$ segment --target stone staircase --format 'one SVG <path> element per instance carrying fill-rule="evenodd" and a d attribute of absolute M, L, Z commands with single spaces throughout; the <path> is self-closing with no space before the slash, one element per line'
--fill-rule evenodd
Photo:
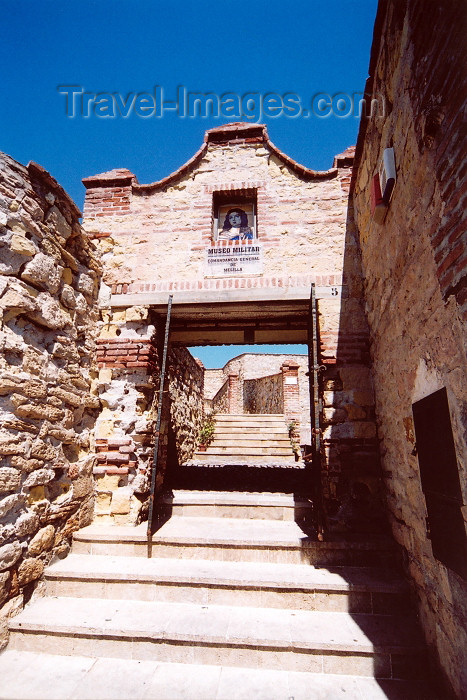
<path fill-rule="evenodd" d="M 11 623 L 10 645 L 0 656 L 0 698 L 137 698 L 203 700 L 312 700 L 357 699 L 426 700 L 433 697 L 423 679 L 427 676 L 422 640 L 408 609 L 405 586 L 392 567 L 394 552 L 391 542 L 380 538 L 318 542 L 307 537 L 296 521 L 305 518 L 311 503 L 291 494 L 175 491 L 166 501 L 173 515 L 152 538 L 152 559 L 146 559 L 146 527 L 88 527 L 75 533 L 71 555 L 49 566 L 45 574 L 45 595 L 36 597 Z"/>
<path fill-rule="evenodd" d="M 214 437 L 212 441 L 205 451 L 197 451 L 194 456 L 194 461 L 202 464 L 215 462 L 224 463 L 236 463 L 240 461 L 250 463 L 267 463 L 295 464 L 297 460 L 292 448 L 284 416 L 280 414 L 217 414 Z"/>

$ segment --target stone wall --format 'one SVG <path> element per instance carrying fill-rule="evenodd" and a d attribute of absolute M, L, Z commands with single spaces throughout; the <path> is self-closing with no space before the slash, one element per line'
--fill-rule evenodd
<path fill-rule="evenodd" d="M 0 163 L 0 416 L 0 607 L 0 648 L 6 641 L 6 620 L 31 596 L 33 588 L 52 556 L 66 556 L 73 531 L 91 523 L 94 504 L 92 470 L 94 458 L 90 451 L 91 435 L 99 404 L 94 388 L 95 367 L 93 363 L 94 325 L 97 319 L 97 289 L 101 270 L 92 245 L 78 223 L 80 212 L 55 180 L 37 164 L 30 163 L 26 168 L 1 153 Z"/>
<path fill-rule="evenodd" d="M 259 414 L 278 414 L 283 413 L 284 406 L 283 385 L 282 373 L 255 379 L 244 380 L 243 385 L 243 405 L 244 413 Z"/>
<path fill-rule="evenodd" d="M 174 435 L 177 457 L 177 463 L 181 464 L 191 458 L 198 444 L 198 434 L 202 423 L 204 398 L 204 368 L 198 360 L 197 362 L 186 348 L 174 348 L 170 351 L 168 364 L 171 427 Z"/>
<path fill-rule="evenodd" d="M 229 412 L 229 379 L 227 378 L 210 401 L 210 407 L 213 413 L 228 414 Z"/>
<path fill-rule="evenodd" d="M 212 399 L 222 386 L 225 381 L 225 377 L 223 369 L 205 369 L 204 380 L 204 394 L 206 399 L 208 400 Z"/>
<path fill-rule="evenodd" d="M 419 0 L 409 3 L 392 1 L 382 4 L 377 19 L 367 90 L 375 95 L 383 95 L 392 108 L 385 122 L 370 121 L 361 128 L 357 150 L 358 167 L 354 178 L 354 203 L 362 251 L 367 316 L 370 326 L 376 406 L 386 496 L 393 534 L 402 548 L 407 572 L 410 576 L 426 638 L 441 671 L 460 698 L 467 685 L 466 587 L 462 577 L 434 557 L 427 529 L 427 512 L 415 442 L 412 403 L 445 386 L 447 392 L 463 500 L 462 514 L 467 518 L 466 371 L 465 336 L 465 263 L 466 185 L 460 169 L 465 167 L 461 133 L 461 117 L 467 94 L 464 57 L 465 4 L 457 1 L 426 3 Z M 381 225 L 371 219 L 369 186 L 385 148 L 393 146 L 398 177 L 385 220 Z M 371 380 L 366 375 L 359 392 L 369 389 Z M 354 378 L 347 377 L 350 386 L 355 385 Z"/>
<path fill-rule="evenodd" d="M 144 307 L 130 307 L 113 310 L 102 308 L 97 343 L 97 356 L 99 371 L 96 385 L 103 408 L 96 422 L 95 437 L 97 464 L 94 470 L 97 496 L 95 520 L 103 524 L 136 524 L 146 517 L 150 482 L 154 455 L 154 432 L 157 413 L 165 321 Z M 156 490 L 162 489 L 166 470 L 189 459 L 196 447 L 198 434 L 203 415 L 204 367 L 183 347 L 169 347 L 159 443 Z"/>
<path fill-rule="evenodd" d="M 96 484 L 96 499 L 95 522 L 120 524 L 136 523 L 144 516 L 149 486 L 149 478 L 153 455 L 153 431 L 155 415 L 154 394 L 158 385 L 153 376 L 158 367 L 156 343 L 156 321 L 150 318 L 148 309 L 141 306 L 112 311 L 102 308 L 101 319 L 97 324 L 99 335 L 97 339 L 97 359 L 99 370 L 96 385 L 102 408 L 95 425 L 95 446 L 97 463 L 94 469 Z M 169 439 L 165 433 L 163 440 Z"/>

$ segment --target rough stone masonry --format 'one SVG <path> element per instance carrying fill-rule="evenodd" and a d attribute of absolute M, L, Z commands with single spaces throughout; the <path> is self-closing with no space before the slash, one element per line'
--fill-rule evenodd
<path fill-rule="evenodd" d="M 97 317 L 97 296 L 101 271 L 94 247 L 78 224 L 80 213 L 65 192 L 44 169 L 32 162 L 25 168 L 6 155 L 0 153 L 0 607 L 0 647 L 6 643 L 6 621 L 30 596 L 34 586 L 52 556 L 65 556 L 69 550 L 72 531 L 92 522 L 94 502 L 92 433 L 99 403 L 93 388 L 95 373 L 93 354 Z"/>

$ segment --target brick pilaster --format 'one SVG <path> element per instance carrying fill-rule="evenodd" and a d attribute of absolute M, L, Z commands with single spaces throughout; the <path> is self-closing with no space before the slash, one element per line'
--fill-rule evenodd
<path fill-rule="evenodd" d="M 239 414 L 243 413 L 243 402 L 240 395 L 240 379 L 238 373 L 229 373 L 228 378 L 228 410 L 229 414 Z"/>
<path fill-rule="evenodd" d="M 84 217 L 88 219 L 125 214 L 129 212 L 132 192 L 132 186 L 136 181 L 135 175 L 126 169 L 116 169 L 106 173 L 82 179 L 86 189 L 86 193 L 84 207 Z"/>

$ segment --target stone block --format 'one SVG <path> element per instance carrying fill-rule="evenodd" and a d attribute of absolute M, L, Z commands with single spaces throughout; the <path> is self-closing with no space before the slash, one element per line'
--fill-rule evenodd
<path fill-rule="evenodd" d="M 64 402 L 76 408 L 82 405 L 85 396 L 64 389 L 60 387 L 49 387 L 49 395 L 54 396 L 60 399 Z"/>
<path fill-rule="evenodd" d="M 96 497 L 96 513 L 99 514 L 110 513 L 110 507 L 112 496 L 110 493 L 101 492 L 97 492 Z"/>
<path fill-rule="evenodd" d="M 148 318 L 148 308 L 141 306 L 136 306 L 127 308 L 125 313 L 127 322 L 135 322 L 145 320 Z"/>
<path fill-rule="evenodd" d="M 349 419 L 353 421 L 360 420 L 364 420 L 367 416 L 365 411 L 360 406 L 353 404 L 345 404 L 345 411 Z"/>
<path fill-rule="evenodd" d="M 94 482 L 92 478 L 87 476 L 85 477 L 83 476 L 73 481 L 73 498 L 82 498 L 92 493 L 94 488 Z"/>
<path fill-rule="evenodd" d="M 73 289 L 70 285 L 64 284 L 60 297 L 62 304 L 68 308 L 73 309 L 76 307 L 76 298 L 75 293 Z"/>
<path fill-rule="evenodd" d="M 344 390 L 358 390 L 368 392 L 372 391 L 373 385 L 370 369 L 362 366 L 351 366 L 347 367 L 341 367 L 339 370 L 339 374 L 342 381 Z"/>
<path fill-rule="evenodd" d="M 111 505 L 111 513 L 114 514 L 124 515 L 130 513 L 130 505 L 131 491 L 126 488 L 120 488 L 113 492 L 112 496 Z"/>
<path fill-rule="evenodd" d="M 57 454 L 57 450 L 52 446 L 40 441 L 36 441 L 31 447 L 31 456 L 35 458 L 41 459 L 45 461 L 50 461 L 56 458 Z"/>
<path fill-rule="evenodd" d="M 42 575 L 44 568 L 44 562 L 36 558 L 27 558 L 22 561 L 18 569 L 18 583 L 20 587 L 24 586 L 32 581 L 37 580 Z"/>
<path fill-rule="evenodd" d="M 5 571 L 6 572 L 0 573 L 0 607 L 8 596 L 10 588 L 10 576 L 9 572 Z"/>
<path fill-rule="evenodd" d="M 91 298 L 94 294 L 95 286 L 94 278 L 90 275 L 85 272 L 81 272 L 78 276 L 77 282 L 76 286 L 78 291 L 87 296 Z"/>
<path fill-rule="evenodd" d="M 39 530 L 29 543 L 28 554 L 33 557 L 40 555 L 43 551 L 49 551 L 53 545 L 55 537 L 55 528 L 51 525 L 47 525 Z"/>
<path fill-rule="evenodd" d="M 108 369 L 101 368 L 99 371 L 98 379 L 99 383 L 104 385 L 106 384 L 110 384 L 112 379 L 112 369 L 108 368 Z"/>
<path fill-rule="evenodd" d="M 17 438 L 7 439 L 0 441 L 0 455 L 21 455 L 25 453 L 25 444 L 18 444 Z M 0 478 L 0 484 L 1 482 L 1 476 Z"/>
<path fill-rule="evenodd" d="M 52 330 L 60 330 L 72 325 L 71 317 L 60 304 L 56 299 L 47 293 L 40 293 L 37 300 L 40 311 L 31 311 L 28 315 L 33 321 Z"/>
<path fill-rule="evenodd" d="M 55 473 L 52 469 L 41 468 L 30 473 L 23 484 L 23 488 L 30 489 L 34 487 L 47 484 L 52 481 L 55 477 Z"/>
<path fill-rule="evenodd" d="M 42 405 L 30 404 L 21 404 L 15 408 L 15 414 L 21 418 L 28 418 L 34 420 L 47 420 L 53 423 L 60 421 L 64 418 L 64 414 L 63 410 L 53 406 L 41 404 Z"/>
<path fill-rule="evenodd" d="M 72 232 L 72 228 L 61 212 L 56 206 L 52 206 L 48 212 L 45 220 L 53 234 L 57 235 L 65 241 L 69 238 Z"/>
<path fill-rule="evenodd" d="M 98 491 L 113 491 L 117 489 L 121 480 L 121 476 L 117 474 L 116 475 L 110 474 L 105 474 L 97 476 L 96 481 L 96 487 Z"/>
<path fill-rule="evenodd" d="M 0 493 L 4 493 L 12 491 L 16 491 L 20 487 L 21 481 L 21 473 L 17 469 L 6 467 L 2 467 L 0 470 Z"/>
<path fill-rule="evenodd" d="M 7 544 L 1 547 L 0 548 L 0 571 L 4 571 L 10 568 L 18 561 L 22 554 L 22 548 L 19 542 L 15 541 L 15 542 Z"/>
<path fill-rule="evenodd" d="M 10 524 L 2 525 L 0 525 L 0 544 L 2 544 L 12 537 L 15 533 L 15 529 L 14 525 Z"/>
<path fill-rule="evenodd" d="M 347 414 L 345 410 L 339 408 L 329 407 L 325 407 L 323 410 L 323 417 L 325 422 L 334 424 L 343 422 L 347 419 Z"/>
<path fill-rule="evenodd" d="M 60 285 L 61 277 L 62 267 L 57 265 L 56 260 L 51 256 L 38 253 L 31 261 L 27 263 L 21 276 L 22 279 L 40 288 L 49 290 L 52 294 L 56 293 Z"/>
<path fill-rule="evenodd" d="M 38 251 L 38 250 L 34 243 L 24 236 L 16 233 L 12 235 L 10 242 L 10 250 L 15 253 L 25 256 L 29 257 L 33 257 Z"/>
<path fill-rule="evenodd" d="M 0 500 L 0 518 L 5 517 L 10 511 L 22 506 L 24 502 L 24 495 L 20 494 L 12 494 Z"/>
<path fill-rule="evenodd" d="M 114 434 L 115 429 L 113 420 L 99 420 L 96 426 L 96 437 L 101 438 L 109 437 Z"/>
<path fill-rule="evenodd" d="M 323 439 L 371 439 L 376 437 L 376 425 L 372 422 L 352 421 L 354 422 L 347 422 L 327 427 L 323 433 Z"/>
<path fill-rule="evenodd" d="M 40 524 L 39 517 L 36 513 L 32 512 L 27 512 L 20 515 L 15 524 L 15 530 L 18 537 L 23 537 L 31 534 L 37 531 Z"/>

